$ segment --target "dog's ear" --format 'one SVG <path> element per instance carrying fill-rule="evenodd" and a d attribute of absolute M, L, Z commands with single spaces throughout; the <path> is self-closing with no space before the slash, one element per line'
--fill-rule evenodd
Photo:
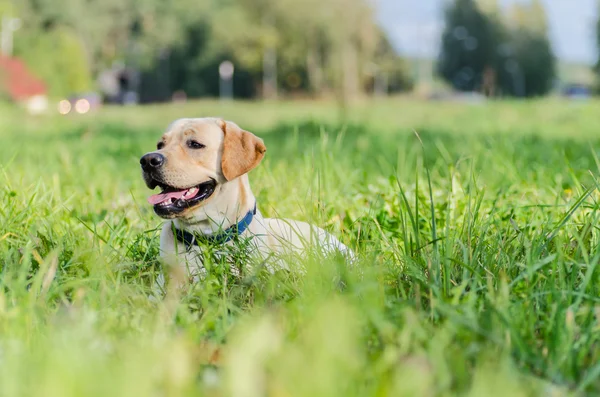
<path fill-rule="evenodd" d="M 261 161 L 266 151 L 266 147 L 261 139 L 249 132 L 242 129 L 234 123 L 229 121 L 219 120 L 219 123 L 224 134 L 223 149 L 221 161 L 222 172 L 225 178 L 229 181 L 238 177 L 248 172 L 257 166 Z"/>

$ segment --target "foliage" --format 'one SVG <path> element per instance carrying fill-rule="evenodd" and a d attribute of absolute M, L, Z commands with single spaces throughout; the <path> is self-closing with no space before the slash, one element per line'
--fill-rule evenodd
<path fill-rule="evenodd" d="M 456 0 L 446 11 L 446 25 L 442 37 L 442 46 L 438 68 L 440 75 L 457 89 L 464 91 L 472 91 L 481 88 L 485 67 L 497 68 L 500 58 L 497 50 L 502 41 L 503 30 L 497 22 L 481 11 L 473 0 Z"/>
<path fill-rule="evenodd" d="M 600 17 L 599 15 L 596 25 L 596 41 L 597 51 L 599 55 L 596 63 L 594 69 L 598 77 L 597 88 L 597 89 L 600 93 Z"/>
<path fill-rule="evenodd" d="M 508 22 L 513 26 L 510 33 L 511 37 L 511 57 L 517 62 L 507 68 L 506 60 L 505 67 L 512 75 L 510 80 L 512 84 L 504 87 L 505 91 L 513 95 L 531 97 L 546 95 L 553 87 L 556 70 L 556 60 L 548 36 L 548 23 L 543 4 L 539 0 L 535 0 L 528 5 L 524 4 L 513 4 L 513 17 Z M 523 85 L 519 94 L 518 84 Z"/>
<path fill-rule="evenodd" d="M 515 96 L 524 96 L 529 97 L 542 96 L 550 92 L 553 87 L 556 72 L 555 59 L 549 41 L 545 38 L 526 28 L 520 28 L 511 33 L 514 52 L 514 58 L 518 60 L 511 79 L 509 80 L 513 83 L 504 87 L 505 93 Z M 504 66 L 510 68 L 510 61 L 506 60 Z M 519 88 L 519 84 L 524 85 Z"/>
<path fill-rule="evenodd" d="M 543 95 L 551 91 L 556 73 L 556 62 L 548 36 L 547 22 L 543 6 L 538 0 L 529 5 L 514 4 L 509 18 L 504 22 L 497 12 L 485 12 L 480 9 L 479 3 L 473 0 L 455 0 L 446 9 L 446 26 L 442 36 L 442 48 L 438 62 L 438 70 L 441 76 L 458 90 L 465 91 L 483 91 L 490 95 L 507 95 L 521 97 L 530 97 Z"/>
<path fill-rule="evenodd" d="M 523 4 L 517 3 L 513 4 L 511 7 L 508 23 L 523 28 L 525 28 L 541 35 L 548 35 L 548 23 L 544 6 L 541 0 L 532 0 L 531 2 Z"/>
<path fill-rule="evenodd" d="M 34 34 L 30 35 L 24 34 L 19 36 L 15 43 L 15 54 L 23 59 L 35 74 L 46 82 L 51 95 L 60 96 L 65 96 L 75 93 L 80 93 L 90 89 L 92 85 L 87 55 L 82 42 L 73 31 L 65 28 L 55 28 L 42 35 Z"/>
<path fill-rule="evenodd" d="M 409 396 L 434 395 L 515 396 L 566 395 L 566 391 L 597 395 L 600 389 L 597 367 L 600 354 L 597 304 L 600 291 L 597 176 L 599 154 L 597 101 L 570 105 L 554 101 L 494 102 L 484 106 L 389 100 L 350 106 L 347 120 L 338 120 L 331 102 L 280 104 L 195 102 L 176 106 L 107 109 L 82 117 L 27 117 L 15 110 L 3 109 L 0 153 L 3 182 L 0 197 L 0 395 L 82 396 L 183 395 Z M 144 199 L 150 194 L 140 179 L 138 157 L 153 147 L 159 133 L 174 117 L 221 114 L 263 137 L 269 150 L 264 162 L 251 173 L 252 188 L 263 214 L 307 220 L 329 229 L 357 251 L 360 260 L 353 268 L 337 259 L 309 255 L 290 264 L 306 268 L 301 274 L 269 274 L 258 270 L 236 280 L 216 261 L 206 279 L 186 293 L 174 317 L 166 316 L 164 302 L 153 299 L 150 281 L 156 276 L 160 223 Z"/>
<path fill-rule="evenodd" d="M 374 53 L 385 37 L 376 23 L 375 16 L 367 0 L 336 0 L 304 2 L 285 0 L 194 1 L 190 0 L 165 1 L 159 0 L 13 0 L 12 4 L 25 24 L 19 32 L 19 54 L 39 70 L 39 75 L 49 79 L 55 93 L 72 88 L 57 81 L 56 70 L 51 64 L 46 72 L 38 59 L 54 57 L 52 45 L 57 39 L 57 32 L 66 32 L 77 39 L 83 47 L 85 62 L 75 62 L 69 71 L 81 75 L 94 76 L 104 69 L 120 64 L 142 71 L 141 100 L 167 100 L 175 90 L 184 90 L 190 97 L 219 95 L 217 65 L 226 58 L 235 62 L 236 70 L 234 89 L 237 96 L 248 97 L 260 94 L 260 87 L 267 83 L 278 85 L 270 91 L 297 92 L 325 95 L 333 91 L 348 98 L 364 94 L 370 72 L 362 66 L 383 60 Z M 395 64 L 389 75 L 395 89 L 407 87 L 411 84 L 399 57 L 388 45 L 384 62 Z M 57 59 L 65 59 L 65 54 L 56 54 Z"/>

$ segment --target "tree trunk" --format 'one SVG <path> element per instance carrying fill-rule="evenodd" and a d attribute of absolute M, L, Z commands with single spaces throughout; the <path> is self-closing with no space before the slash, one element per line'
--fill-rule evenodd
<path fill-rule="evenodd" d="M 496 93 L 496 72 L 491 66 L 486 66 L 484 69 L 482 81 L 482 91 L 485 96 L 490 97 L 494 97 Z"/>
<path fill-rule="evenodd" d="M 344 102 L 348 103 L 354 101 L 359 96 L 360 92 L 359 81 L 358 56 L 356 45 L 352 40 L 345 40 L 342 51 L 342 94 L 344 98 Z"/>
<path fill-rule="evenodd" d="M 275 48 L 266 48 L 263 54 L 263 99 L 277 99 L 277 54 Z"/>
<path fill-rule="evenodd" d="M 307 71 L 309 82 L 310 88 L 313 95 L 318 96 L 322 93 L 324 88 L 323 83 L 323 72 L 322 65 L 318 48 L 314 43 L 312 43 L 307 53 Z"/>
<path fill-rule="evenodd" d="M 277 84 L 277 55 L 276 46 L 272 43 L 265 43 L 263 54 L 263 99 L 269 100 L 273 100 L 277 98 L 277 93 L 278 89 Z M 274 28 L 274 20 L 273 15 L 266 13 L 263 17 L 262 24 L 267 28 Z"/>

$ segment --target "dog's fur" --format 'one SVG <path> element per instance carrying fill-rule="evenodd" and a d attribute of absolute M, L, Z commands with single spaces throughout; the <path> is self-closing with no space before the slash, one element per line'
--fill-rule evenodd
<path fill-rule="evenodd" d="M 161 153 L 166 160 L 157 172 L 143 174 L 146 183 L 152 188 L 155 181 L 180 189 L 192 187 L 211 179 L 217 182 L 213 195 L 175 215 L 161 214 L 169 220 L 163 226 L 160 241 L 161 256 L 171 283 L 179 288 L 191 280 L 196 280 L 203 275 L 202 253 L 197 245 L 187 249 L 174 236 L 172 227 L 201 235 L 213 235 L 238 223 L 255 206 L 256 201 L 249 184 L 248 173 L 260 163 L 267 150 L 262 140 L 234 123 L 214 118 L 178 119 L 170 125 L 159 142 L 159 150 L 151 153 Z M 321 229 L 303 222 L 280 219 L 263 218 L 259 210 L 241 237 L 252 236 L 251 243 L 256 253 L 271 265 L 271 269 L 285 267 L 285 262 L 276 254 L 303 253 L 312 242 L 327 252 L 337 251 L 352 257 L 352 252 L 337 239 Z M 205 146 L 200 149 L 190 149 L 187 143 L 191 139 Z M 163 285 L 164 278 L 158 282 Z"/>

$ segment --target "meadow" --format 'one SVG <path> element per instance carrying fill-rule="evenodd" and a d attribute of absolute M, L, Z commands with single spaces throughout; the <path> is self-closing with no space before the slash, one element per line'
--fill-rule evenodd
<path fill-rule="evenodd" d="M 596 395 L 600 392 L 600 282 L 599 219 L 600 121 L 597 102 L 530 101 L 477 104 L 428 102 L 400 98 L 357 104 L 342 112 L 329 102 L 225 103 L 206 101 L 156 106 L 109 108 L 84 116 L 27 116 L 16 109 L 0 106 L 0 396 L 75 396 L 533 396 Z M 216 262 L 202 282 L 189 288 L 172 317 L 165 316 L 163 301 L 151 298 L 151 284 L 158 271 L 158 232 L 161 222 L 145 201 L 150 192 L 143 183 L 138 162 L 141 155 L 152 149 L 164 128 L 176 117 L 222 116 L 263 137 L 268 149 L 264 162 L 249 175 L 262 213 L 310 221 L 334 233 L 358 253 L 357 266 L 315 256 L 302 259 L 306 274 L 254 272 L 237 279 Z"/>

